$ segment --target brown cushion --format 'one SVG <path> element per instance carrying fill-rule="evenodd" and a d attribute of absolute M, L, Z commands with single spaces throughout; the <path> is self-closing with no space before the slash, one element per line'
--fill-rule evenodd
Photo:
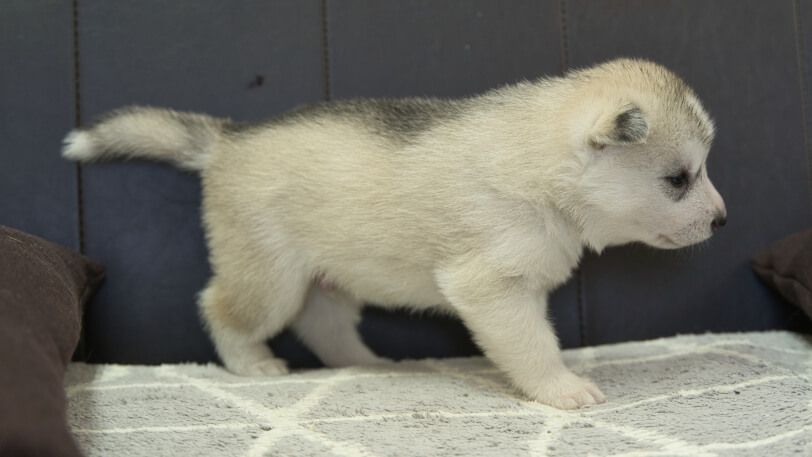
<path fill-rule="evenodd" d="M 62 381 L 64 370 L 71 357 L 79 339 L 83 306 L 103 281 L 104 273 L 101 265 L 65 248 L 19 231 L 0 226 L 0 456 L 80 456 L 79 451 L 67 427 L 65 419 L 65 401 Z"/>
<path fill-rule="evenodd" d="M 757 275 L 767 284 L 773 288 L 788 301 L 800 307 L 808 315 L 812 319 L 812 229 L 810 229 L 790 236 L 774 243 L 752 260 L 752 266 Z"/>

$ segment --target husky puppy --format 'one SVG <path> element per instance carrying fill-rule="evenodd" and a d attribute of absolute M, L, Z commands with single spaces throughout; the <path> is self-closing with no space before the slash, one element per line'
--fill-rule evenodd
<path fill-rule="evenodd" d="M 261 123 L 244 123 L 163 109 L 132 107 L 112 112 L 94 125 L 73 131 L 65 138 L 64 156 L 77 162 L 133 157 L 164 161 L 202 175 L 203 213 L 213 275 L 199 297 L 201 314 L 225 366 L 235 373 L 249 376 L 286 374 L 286 364 L 272 353 L 265 341 L 289 326 L 326 365 L 337 366 L 382 362 L 362 341 L 356 328 L 363 303 L 420 310 L 437 307 L 460 316 L 486 355 L 530 398 L 560 408 L 577 408 L 606 401 L 596 385 L 572 373 L 562 362 L 558 341 L 546 314 L 548 293 L 568 279 L 586 247 L 600 253 L 607 246 L 638 242 L 667 250 L 704 241 L 726 221 L 725 205 L 707 175 L 706 160 L 714 135 L 714 125 L 695 94 L 677 75 L 649 61 L 621 59 L 558 77 L 506 86 L 471 98 L 456 100 L 416 98 L 333 101 L 302 107 Z"/>

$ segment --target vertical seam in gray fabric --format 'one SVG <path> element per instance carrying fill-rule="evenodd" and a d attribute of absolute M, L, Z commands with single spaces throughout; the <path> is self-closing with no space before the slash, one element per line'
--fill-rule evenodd
<path fill-rule="evenodd" d="M 800 0 L 795 0 L 793 4 L 794 8 L 796 35 L 796 50 L 802 102 L 802 117 L 805 153 L 807 164 L 807 174 L 808 196 L 810 207 L 812 207 L 812 157 L 810 157 L 808 117 L 808 109 L 807 70 L 804 57 L 806 49 L 806 39 L 803 27 L 802 10 Z"/>
<path fill-rule="evenodd" d="M 562 50 L 561 60 L 562 70 L 562 74 L 568 73 L 569 69 L 568 38 L 567 23 L 567 15 L 566 0 L 560 0 L 559 4 L 561 40 Z"/>
<path fill-rule="evenodd" d="M 78 7 L 78 0 L 72 0 L 72 30 L 73 52 L 73 74 L 74 82 L 73 86 L 74 94 L 74 127 L 79 127 L 81 123 L 80 100 L 79 57 Z M 80 253 L 85 254 L 84 214 L 83 195 L 83 170 L 81 164 L 77 162 L 75 166 L 76 173 L 77 199 L 78 243 L 78 249 Z M 90 358 L 88 357 L 87 338 L 87 325 L 84 325 L 84 316 L 82 316 L 83 325 L 81 325 L 79 338 L 76 347 L 72 356 L 72 360 L 86 361 Z"/>
<path fill-rule="evenodd" d="M 322 0 L 321 4 L 322 8 L 321 14 L 322 26 L 323 65 L 324 79 L 324 99 L 327 101 L 331 100 L 330 73 L 329 43 L 328 30 L 328 9 L 327 0 Z"/>
<path fill-rule="evenodd" d="M 579 332 L 580 346 L 584 346 L 587 344 L 586 329 L 586 314 L 583 285 L 583 270 L 580 266 L 575 272 L 575 276 L 577 292 L 578 320 L 578 328 Z M 559 0 L 561 44 L 561 56 L 562 74 L 566 74 L 569 70 L 568 32 L 567 23 L 567 13 L 566 0 Z"/>
<path fill-rule="evenodd" d="M 79 127 L 81 123 L 80 98 L 80 80 L 79 49 L 79 35 L 78 0 L 72 0 L 72 22 L 73 46 L 74 108 L 74 127 Z M 83 170 L 81 164 L 77 162 L 75 166 L 76 171 L 78 227 L 78 249 L 80 253 L 85 253 L 84 213 L 83 184 Z"/>

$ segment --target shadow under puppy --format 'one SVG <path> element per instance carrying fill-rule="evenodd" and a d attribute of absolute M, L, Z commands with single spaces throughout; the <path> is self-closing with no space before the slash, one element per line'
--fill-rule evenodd
<path fill-rule="evenodd" d="M 136 157 L 169 162 L 202 175 L 203 212 L 213 275 L 199 297 L 201 313 L 226 368 L 241 375 L 276 375 L 288 372 L 285 363 L 273 355 L 265 342 L 289 325 L 323 362 L 331 366 L 376 363 L 382 361 L 365 346 L 356 329 L 363 302 L 421 310 L 435 306 L 460 316 L 486 354 L 528 397 L 559 408 L 576 408 L 606 401 L 597 386 L 571 372 L 562 361 L 558 341 L 546 314 L 548 293 L 568 279 L 586 247 L 599 252 L 608 246 L 638 241 L 667 250 L 703 241 L 726 222 L 725 204 L 707 176 L 706 159 L 714 134 L 713 123 L 693 91 L 681 79 L 660 65 L 640 60 L 620 59 L 558 77 L 510 85 L 467 99 L 363 99 L 329 102 L 302 107 L 261 123 L 242 123 L 195 114 L 137 106 L 109 113 L 94 125 L 76 130 L 65 138 L 64 157 L 81 161 Z"/>

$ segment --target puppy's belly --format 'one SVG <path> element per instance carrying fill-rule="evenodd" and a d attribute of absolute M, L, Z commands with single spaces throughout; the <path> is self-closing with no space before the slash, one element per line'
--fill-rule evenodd
<path fill-rule="evenodd" d="M 440 292 L 436 284 L 433 272 L 429 269 L 415 266 L 407 266 L 382 262 L 375 262 L 363 261 L 324 272 L 327 280 L 367 303 L 389 307 L 405 306 L 420 309 L 447 305 L 447 301 Z"/>

